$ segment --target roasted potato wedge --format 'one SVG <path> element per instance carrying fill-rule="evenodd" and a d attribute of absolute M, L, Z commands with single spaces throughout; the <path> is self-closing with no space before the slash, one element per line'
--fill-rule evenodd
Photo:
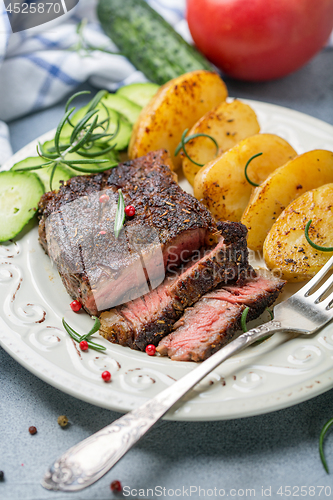
<path fill-rule="evenodd" d="M 305 227 L 308 221 L 312 219 L 309 231 L 309 237 L 315 244 L 326 247 L 333 247 L 333 226 L 332 222 L 333 212 L 333 182 L 304 193 L 288 205 L 273 225 L 264 242 L 264 256 L 267 266 L 271 269 L 280 270 L 283 279 L 294 282 L 306 280 L 314 276 L 333 254 L 333 252 L 319 251 L 312 247 L 307 241 L 305 235 Z"/>
<path fill-rule="evenodd" d="M 212 136 L 216 141 L 219 147 L 219 155 L 231 148 L 241 140 L 252 135 L 259 133 L 260 127 L 255 113 L 250 106 L 237 100 L 230 102 L 223 102 L 204 115 L 192 128 L 187 135 L 202 133 Z M 204 165 L 215 158 L 216 154 L 216 147 L 213 141 L 205 137 L 198 137 L 186 143 L 186 151 L 191 158 L 196 162 Z M 182 165 L 184 174 L 191 185 L 193 186 L 195 176 L 201 167 L 197 165 L 190 160 L 182 153 L 183 160 Z"/>
<path fill-rule="evenodd" d="M 187 128 L 191 128 L 197 120 L 215 106 L 225 100 L 227 96 L 227 90 L 224 83 L 217 73 L 201 70 L 188 73 L 171 80 L 161 87 L 149 103 L 142 111 L 134 127 L 129 147 L 129 157 L 133 159 L 144 155 L 151 151 L 163 148 L 169 151 L 176 170 L 181 166 L 181 156 L 174 157 L 174 152 L 181 138 L 183 131 Z"/>
<path fill-rule="evenodd" d="M 250 199 L 252 187 L 245 178 L 244 170 L 247 162 L 252 156 L 260 152 L 264 153 L 252 161 L 248 168 L 248 176 L 254 182 L 259 184 L 274 170 L 287 162 L 297 154 L 287 141 L 273 134 L 257 134 L 240 141 L 237 145 L 203 167 L 197 174 L 194 181 L 194 196 L 203 202 L 217 219 L 222 220 L 239 221 Z"/>
<path fill-rule="evenodd" d="M 241 220 L 248 228 L 248 246 L 253 250 L 261 250 L 266 237 L 273 224 L 284 209 L 289 203 L 308 190 L 313 189 L 325 184 L 333 182 L 333 153 L 325 150 L 314 150 L 298 156 L 273 172 L 254 192 Z"/>

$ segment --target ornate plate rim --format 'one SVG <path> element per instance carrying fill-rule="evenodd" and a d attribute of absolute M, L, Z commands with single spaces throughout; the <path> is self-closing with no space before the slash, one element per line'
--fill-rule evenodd
<path fill-rule="evenodd" d="M 297 404 L 320 394 L 333 387 L 333 364 L 331 368 L 327 368 L 319 375 L 309 377 L 292 386 L 292 390 L 278 389 L 273 392 L 249 396 L 239 400 L 228 398 L 229 404 L 222 400 L 207 401 L 203 398 L 199 403 L 186 397 L 184 402 L 175 406 L 164 418 L 171 420 L 186 421 L 197 421 L 220 420 L 246 417 L 266 413 Z M 111 384 L 97 385 L 74 375 L 70 375 L 71 383 L 69 383 L 69 373 L 59 366 L 52 364 L 44 357 L 19 339 L 13 330 L 4 324 L 4 313 L 1 309 L 0 316 L 0 344 L 14 359 L 31 372 L 49 384 L 77 398 L 108 409 L 120 412 L 130 411 L 149 398 L 138 394 L 130 393 L 128 401 L 124 402 L 120 391 L 113 391 Z M 307 130 L 310 134 L 314 129 L 325 133 L 333 138 L 333 126 L 318 119 L 297 111 L 277 105 L 246 99 L 240 99 L 253 107 L 256 112 L 264 115 L 269 119 L 274 113 L 288 121 L 294 126 L 296 121 L 299 128 L 298 132 Z M 7 170 L 15 163 L 35 153 L 35 147 L 38 141 L 47 141 L 55 131 L 51 130 L 30 143 L 15 154 L 2 166 L 2 170 Z M 157 359 L 153 361 L 155 369 L 161 372 L 162 367 L 171 366 L 171 370 L 176 369 L 177 373 L 184 373 L 196 365 L 185 363 L 173 362 L 169 360 L 162 360 Z M 224 366 L 232 367 L 242 366 L 244 359 L 240 356 L 226 362 Z M 131 363 L 131 359 L 137 357 L 138 353 L 129 352 L 126 356 Z M 276 346 L 284 342 L 282 337 L 276 336 Z M 126 349 L 119 346 L 111 345 L 113 350 Z M 320 339 L 327 337 L 327 327 L 322 335 Z M 330 326 L 330 334 L 333 334 L 333 330 Z M 221 382 L 221 376 L 217 373 L 217 376 Z M 219 371 L 215 370 L 212 375 Z"/>

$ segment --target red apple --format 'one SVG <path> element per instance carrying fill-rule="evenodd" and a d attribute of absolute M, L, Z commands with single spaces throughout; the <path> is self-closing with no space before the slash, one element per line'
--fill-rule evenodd
<path fill-rule="evenodd" d="M 333 27 L 333 0 L 187 0 L 187 17 L 190 30 L 195 43 L 201 52 L 218 67 L 227 74 L 238 79 L 253 81 L 262 81 L 282 77 L 294 71 L 303 65 L 321 49 L 327 40 Z"/>

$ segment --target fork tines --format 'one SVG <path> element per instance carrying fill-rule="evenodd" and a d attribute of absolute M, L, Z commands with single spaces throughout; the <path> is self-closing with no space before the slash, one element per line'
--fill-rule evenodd
<path fill-rule="evenodd" d="M 333 284 L 333 275 L 330 276 L 320 287 L 316 292 L 312 294 L 311 293 L 320 282 L 329 272 L 333 266 L 333 257 L 331 257 L 327 263 L 323 267 L 309 282 L 298 291 L 296 295 L 301 295 L 307 297 L 311 295 L 311 299 L 312 297 L 317 305 L 321 300 L 321 299 Z M 328 308 L 333 298 L 332 292 L 320 305 L 323 307 Z"/>

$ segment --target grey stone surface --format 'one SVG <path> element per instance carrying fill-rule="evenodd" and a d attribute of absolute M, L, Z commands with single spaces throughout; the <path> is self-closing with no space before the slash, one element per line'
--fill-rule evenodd
<path fill-rule="evenodd" d="M 272 488 L 272 498 L 284 498 L 277 494 L 279 487 L 322 486 L 332 487 L 332 476 L 327 475 L 320 462 L 318 451 L 318 439 L 321 427 L 333 414 L 333 390 L 302 404 L 280 411 L 260 416 L 230 421 L 189 423 L 161 421 L 105 476 L 93 486 L 79 493 L 59 493 L 46 491 L 38 484 L 47 466 L 68 448 L 117 418 L 119 414 L 95 407 L 75 399 L 51 387 L 25 370 L 0 349 L 1 424 L 0 467 L 5 473 L 6 481 L 0 484 L 0 500 L 39 500 L 56 499 L 105 500 L 118 497 L 110 492 L 110 481 L 117 479 L 132 489 L 145 489 L 159 486 L 169 489 L 180 489 L 194 487 L 205 489 L 224 489 L 232 497 L 232 489 L 240 490 L 255 489 L 257 498 L 264 498 L 261 493 L 262 489 Z M 325 450 L 328 463 L 333 467 L 333 434 L 326 438 Z M 61 429 L 57 423 L 57 416 L 66 413 L 70 422 L 69 428 Z M 31 424 L 37 427 L 38 433 L 32 437 L 27 430 Z M 142 498 L 160 498 L 156 495 L 145 495 Z M 197 491 L 190 498 L 202 498 Z M 126 498 L 141 498 L 136 494 Z M 234 497 L 241 499 L 242 491 Z M 320 498 L 307 495 L 303 498 Z"/>
<path fill-rule="evenodd" d="M 110 482 L 116 478 L 135 492 L 122 498 L 172 498 L 172 489 L 176 497 L 197 499 L 205 497 L 220 498 L 225 489 L 225 498 L 287 498 L 289 485 L 292 497 L 315 498 L 333 498 L 333 475 L 327 475 L 320 462 L 318 451 L 318 440 L 321 427 L 333 414 L 333 390 L 297 406 L 265 415 L 229 421 L 188 423 L 161 421 L 105 476 L 96 484 L 82 492 L 67 494 L 45 491 L 39 483 L 48 465 L 68 448 L 117 418 L 118 414 L 77 400 L 44 383 L 15 362 L 4 350 L 0 348 L 0 468 L 5 474 L 5 481 L 0 484 L 0 500 L 76 500 L 105 500 L 122 497 L 110 491 Z M 279 81 L 255 84 L 226 80 L 230 95 L 275 103 L 304 112 L 333 124 L 333 52 L 326 49 L 301 70 Z M 14 152 L 33 139 L 56 125 L 64 109 L 62 104 L 10 123 L 10 128 Z M 333 471 L 333 433 L 325 440 L 325 451 L 328 463 Z M 62 430 L 57 423 L 57 417 L 65 413 L 70 421 L 69 428 Z M 36 426 L 39 432 L 32 437 L 28 431 L 30 425 Z M 319 495 L 319 485 L 328 488 Z M 161 490 L 146 492 L 159 486 Z M 311 485 L 317 490 L 308 490 Z"/>

